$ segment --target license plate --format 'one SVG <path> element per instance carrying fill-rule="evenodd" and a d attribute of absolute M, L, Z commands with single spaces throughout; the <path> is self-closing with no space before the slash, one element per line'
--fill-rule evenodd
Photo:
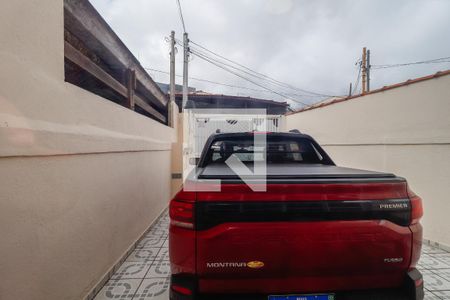
<path fill-rule="evenodd" d="M 334 300 L 335 298 L 334 294 L 309 294 L 305 295 L 270 295 L 267 300 Z"/>

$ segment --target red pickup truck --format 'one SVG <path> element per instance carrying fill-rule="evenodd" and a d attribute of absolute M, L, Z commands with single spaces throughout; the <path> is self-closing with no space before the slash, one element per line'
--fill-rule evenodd
<path fill-rule="evenodd" d="M 254 144 L 254 133 L 232 133 L 212 135 L 207 141 L 195 171 L 191 174 L 190 183 L 205 185 L 212 179 L 221 181 L 221 191 L 180 191 L 170 203 L 170 219 L 169 247 L 172 276 L 171 280 L 170 299 L 258 299 L 279 300 L 386 299 L 423 299 L 423 281 L 420 272 L 415 268 L 420 256 L 422 240 L 422 228 L 419 221 L 423 214 L 422 200 L 409 189 L 406 180 L 392 174 L 338 167 L 312 137 L 304 134 L 290 133 L 266 133 L 266 145 L 262 155 Z M 225 163 L 232 154 L 251 169 L 257 159 L 266 160 L 266 191 L 254 191 Z"/>

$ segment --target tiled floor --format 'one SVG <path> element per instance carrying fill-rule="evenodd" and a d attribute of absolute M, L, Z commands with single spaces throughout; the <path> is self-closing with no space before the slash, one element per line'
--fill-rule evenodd
<path fill-rule="evenodd" d="M 136 248 L 128 257 L 102 289 L 95 298 L 95 300 L 113 299 L 124 300 L 150 300 L 168 300 L 168 289 L 170 280 L 169 278 L 170 272 L 168 252 L 168 227 L 169 221 L 167 213 L 164 213 L 146 235 L 139 243 Z"/>
<path fill-rule="evenodd" d="M 427 245 L 423 245 L 421 259 L 419 263 L 419 268 L 424 278 L 426 293 L 425 299 L 450 299 L 450 253 L 444 251 Z"/>
<path fill-rule="evenodd" d="M 168 229 L 169 219 L 166 211 L 159 219 L 144 238 L 140 242 L 137 247 L 97 295 L 94 300 L 114 299 L 125 300 L 168 300 L 169 277 L 170 273 L 168 251 Z M 442 250 L 425 245 L 423 247 L 421 260 L 419 264 L 419 268 L 424 276 L 426 295 L 425 299 L 429 300 L 433 299 L 450 299 L 450 254 Z"/>

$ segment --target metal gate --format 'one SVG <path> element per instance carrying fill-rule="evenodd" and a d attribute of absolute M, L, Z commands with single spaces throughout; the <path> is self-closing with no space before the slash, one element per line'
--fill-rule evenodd
<path fill-rule="evenodd" d="M 218 132 L 224 133 L 235 132 L 268 131 L 266 132 L 279 132 L 281 125 L 281 116 L 277 115 L 245 115 L 241 114 L 237 115 L 232 115 L 228 114 L 224 115 L 198 114 L 194 114 L 191 119 L 193 123 L 191 128 L 193 129 L 190 135 L 191 141 L 188 141 L 191 147 L 191 157 L 199 157 L 207 140 L 211 134 Z"/>

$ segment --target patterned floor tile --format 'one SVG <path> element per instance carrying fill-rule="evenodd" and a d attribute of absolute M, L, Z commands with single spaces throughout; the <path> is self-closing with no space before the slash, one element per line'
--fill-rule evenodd
<path fill-rule="evenodd" d="M 169 259 L 169 253 L 168 248 L 164 247 L 160 249 L 159 253 L 158 253 L 155 261 L 168 261 Z"/>
<path fill-rule="evenodd" d="M 170 262 L 168 261 L 155 261 L 153 265 L 150 268 L 145 278 L 165 277 L 169 276 L 170 274 Z"/>
<path fill-rule="evenodd" d="M 151 265 L 151 263 L 139 262 L 124 262 L 120 267 L 114 274 L 111 279 L 143 279 L 145 276 Z"/>
<path fill-rule="evenodd" d="M 146 237 L 141 240 L 136 247 L 137 248 L 147 248 L 162 247 L 162 246 L 166 239 L 166 237 L 159 236 L 155 237 L 151 236 L 153 237 Z"/>
<path fill-rule="evenodd" d="M 168 235 L 168 233 L 167 228 L 163 227 L 161 228 L 155 228 L 151 230 L 147 233 L 146 237 L 155 237 L 160 236 L 167 237 Z"/>
<path fill-rule="evenodd" d="M 95 298 L 95 300 L 105 300 L 109 299 L 126 300 L 132 300 L 141 282 L 141 279 L 121 279 L 119 280 L 109 280 Z"/>
<path fill-rule="evenodd" d="M 128 257 L 126 260 L 128 262 L 151 262 L 156 259 L 159 252 L 160 252 L 161 248 L 153 247 L 154 248 L 149 247 L 151 248 L 138 248 L 133 251 Z"/>
<path fill-rule="evenodd" d="M 422 254 L 421 258 L 419 262 L 419 266 L 424 269 L 446 269 L 450 268 L 450 264 L 446 262 L 447 261 L 437 257 L 442 254 Z M 443 257 L 447 257 L 446 256 L 446 254 L 444 254 L 445 256 L 441 256 Z"/>
<path fill-rule="evenodd" d="M 425 291 L 425 295 L 424 300 L 438 300 L 442 299 L 442 298 L 433 293 L 429 291 Z"/>
<path fill-rule="evenodd" d="M 425 254 L 434 254 L 443 253 L 447 253 L 447 252 L 438 248 L 436 248 L 426 244 L 423 244 L 422 247 L 422 253 Z"/>
<path fill-rule="evenodd" d="M 169 276 L 164 278 L 156 278 L 144 279 L 141 284 L 138 290 L 133 299 L 134 300 L 168 300 L 169 296 L 169 286 L 170 280 Z"/>
<path fill-rule="evenodd" d="M 433 270 L 423 270 L 422 273 L 424 280 L 424 284 L 426 289 L 434 293 L 435 291 L 450 290 L 450 281 L 449 281 L 442 277 L 434 273 Z"/>
<path fill-rule="evenodd" d="M 450 299 L 450 291 L 433 291 L 433 294 L 437 297 L 439 297 L 435 299 L 446 299 L 444 300 Z"/>
<path fill-rule="evenodd" d="M 431 271 L 439 276 L 448 280 L 450 280 L 450 269 L 437 269 L 435 270 L 431 270 Z"/>
<path fill-rule="evenodd" d="M 436 254 L 432 254 L 433 257 L 438 260 L 449 266 L 450 269 L 450 253 L 438 253 Z"/>

